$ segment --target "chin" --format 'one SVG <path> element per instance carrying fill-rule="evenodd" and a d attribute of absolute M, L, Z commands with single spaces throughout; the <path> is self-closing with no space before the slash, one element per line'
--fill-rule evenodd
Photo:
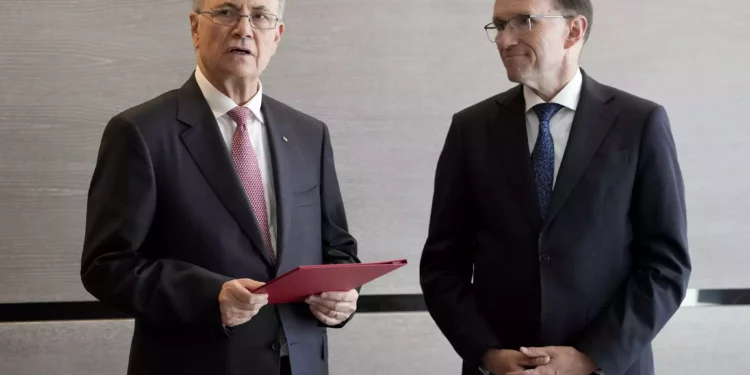
<path fill-rule="evenodd" d="M 257 70 L 255 66 L 250 66 L 247 64 L 243 64 L 241 65 L 237 65 L 227 66 L 225 70 L 226 70 L 228 74 L 234 77 L 241 78 L 252 78 L 257 76 L 258 74 Z"/>
<path fill-rule="evenodd" d="M 517 68 L 506 68 L 508 80 L 515 83 L 521 83 L 523 80 L 524 75 L 522 70 Z"/>
<path fill-rule="evenodd" d="M 520 83 L 525 75 L 526 69 L 527 71 L 525 64 L 520 64 L 519 61 L 514 61 L 517 59 L 513 59 L 513 60 L 505 62 L 505 66 L 508 78 L 511 82 Z"/>

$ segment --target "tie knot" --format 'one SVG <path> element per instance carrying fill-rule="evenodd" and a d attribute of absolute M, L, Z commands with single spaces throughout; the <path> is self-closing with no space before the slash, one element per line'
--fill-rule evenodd
<path fill-rule="evenodd" d="M 250 116 L 251 112 L 249 108 L 241 106 L 238 106 L 226 113 L 237 123 L 238 127 L 245 127 Z"/>
<path fill-rule="evenodd" d="M 563 106 L 559 104 L 555 103 L 544 103 L 533 106 L 533 109 L 536 113 L 539 120 L 541 124 L 548 124 L 551 119 Z"/>

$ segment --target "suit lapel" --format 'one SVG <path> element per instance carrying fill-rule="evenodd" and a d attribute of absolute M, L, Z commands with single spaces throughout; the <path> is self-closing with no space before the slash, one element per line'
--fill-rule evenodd
<path fill-rule="evenodd" d="M 527 218 L 533 230 L 538 231 L 543 223 L 538 202 L 534 190 L 531 172 L 530 152 L 528 146 L 528 138 L 526 129 L 525 104 L 521 85 L 517 88 L 498 98 L 500 111 L 497 118 L 490 124 L 498 150 L 504 163 L 505 174 L 516 201 Z"/>
<path fill-rule="evenodd" d="M 226 145 L 222 137 L 215 118 L 202 94 L 193 75 L 178 92 L 178 120 L 190 126 L 181 136 L 183 142 L 207 181 L 227 209 L 267 262 L 271 264 L 270 256 L 265 248 L 260 229 L 246 194 L 238 177 Z"/>
<path fill-rule="evenodd" d="M 617 113 L 612 107 L 606 104 L 614 97 L 605 91 L 601 85 L 583 73 L 583 82 L 579 104 L 576 111 L 569 138 L 554 189 L 547 216 L 544 221 L 545 227 L 553 220 L 571 193 L 607 134 L 615 120 Z"/>
<path fill-rule="evenodd" d="M 283 259 L 292 217 L 293 203 L 292 180 L 289 150 L 289 144 L 300 140 L 292 138 L 288 122 L 284 115 L 283 111 L 279 110 L 277 103 L 271 98 L 264 95 L 262 109 L 265 120 L 269 143 L 272 155 L 274 176 L 274 183 L 276 194 L 277 220 L 278 224 L 277 247 L 277 269 L 279 269 Z"/>

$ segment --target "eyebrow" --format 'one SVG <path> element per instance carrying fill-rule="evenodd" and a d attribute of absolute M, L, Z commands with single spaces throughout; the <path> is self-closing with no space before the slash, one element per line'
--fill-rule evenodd
<path fill-rule="evenodd" d="M 513 14 L 510 18 L 506 19 L 502 19 L 497 16 L 493 16 L 492 21 L 493 23 L 502 22 L 508 22 L 511 18 L 519 16 L 528 16 L 534 14 L 533 12 L 523 11 L 522 12 L 518 12 Z"/>
<path fill-rule="evenodd" d="M 266 6 L 262 5 L 258 6 L 256 6 L 252 7 L 252 12 L 269 13 L 270 13 L 270 11 Z"/>
<path fill-rule="evenodd" d="M 262 5 L 258 5 L 260 6 L 255 6 L 251 8 L 251 13 L 270 13 L 269 9 L 266 6 Z M 215 7 L 214 9 L 216 9 L 228 7 L 239 11 L 240 7 L 235 4 L 232 3 L 227 1 Z"/>
<path fill-rule="evenodd" d="M 215 9 L 229 7 L 234 9 L 238 9 L 240 8 L 236 5 L 230 2 L 225 2 L 213 8 Z"/>

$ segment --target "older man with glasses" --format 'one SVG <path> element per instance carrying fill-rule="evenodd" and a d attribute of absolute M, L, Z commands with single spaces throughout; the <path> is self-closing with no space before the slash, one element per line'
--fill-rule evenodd
<path fill-rule="evenodd" d="M 498 49 L 510 81 L 520 85 L 455 114 L 437 165 L 431 222 L 421 261 L 421 283 L 427 306 L 436 323 L 464 361 L 463 374 L 528 375 L 654 375 L 651 342 L 676 311 L 685 295 L 691 268 L 687 245 L 686 213 L 683 181 L 667 114 L 663 106 L 596 82 L 579 67 L 579 57 L 592 29 L 593 8 L 590 0 L 496 0 L 492 22 L 484 27 L 490 40 Z"/>
<path fill-rule="evenodd" d="M 105 128 L 89 194 L 81 271 L 83 285 L 97 299 L 136 317 L 128 374 L 232 375 L 327 374 L 327 327 L 343 327 L 357 308 L 358 291 L 324 293 L 307 297 L 307 302 L 268 306 L 268 295 L 252 293 L 265 282 L 300 265 L 358 262 L 356 240 L 348 233 L 347 220 L 337 179 L 329 133 L 325 124 L 264 95 L 260 79 L 284 34 L 283 0 L 196 0 L 190 18 L 193 43 L 197 57 L 197 69 L 182 87 L 116 115 Z"/>

